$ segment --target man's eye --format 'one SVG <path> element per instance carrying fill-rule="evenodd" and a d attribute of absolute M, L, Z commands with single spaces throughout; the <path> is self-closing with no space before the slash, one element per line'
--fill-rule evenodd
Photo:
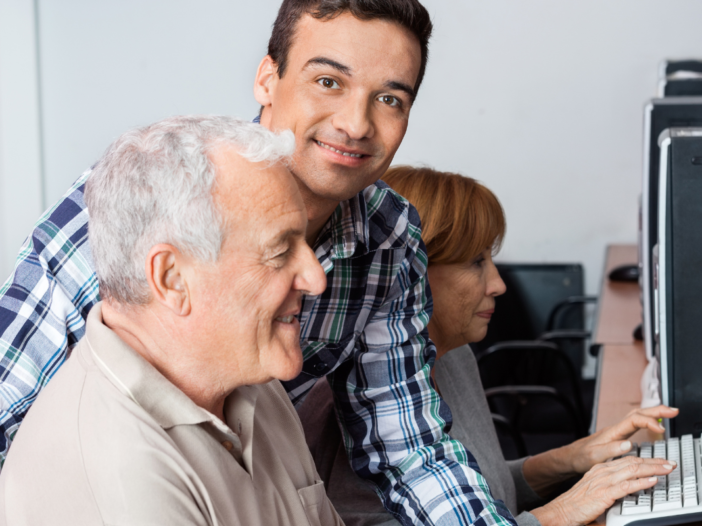
<path fill-rule="evenodd" d="M 339 85 L 338 84 L 335 80 L 328 78 L 323 78 L 316 81 L 325 88 L 330 89 L 340 89 Z"/>
<path fill-rule="evenodd" d="M 389 95 L 383 95 L 378 98 L 378 100 L 384 104 L 392 107 L 396 107 L 400 105 L 400 100 L 393 96 Z"/>
<path fill-rule="evenodd" d="M 276 267 L 282 267 L 287 260 L 290 254 L 290 248 L 285 250 L 277 253 L 271 256 L 269 261 Z"/>

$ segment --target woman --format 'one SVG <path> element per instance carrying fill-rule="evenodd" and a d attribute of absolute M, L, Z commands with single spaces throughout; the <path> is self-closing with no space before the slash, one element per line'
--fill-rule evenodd
<path fill-rule="evenodd" d="M 472 178 L 427 169 L 401 166 L 389 169 L 382 180 L 417 207 L 422 223 L 422 235 L 428 254 L 428 278 L 435 306 L 427 330 L 438 351 L 433 377 L 440 393 L 451 409 L 454 421 L 449 436 L 459 441 L 475 456 L 494 497 L 503 501 L 515 516 L 519 525 L 579 525 L 591 522 L 627 492 L 654 486 L 653 470 L 660 470 L 660 463 L 649 466 L 639 465 L 639 471 L 630 471 L 630 464 L 640 462 L 629 458 L 601 464 L 606 460 L 629 451 L 633 445 L 626 439 L 641 427 L 657 433 L 664 431 L 656 419 L 674 417 L 678 411 L 664 406 L 634 411 L 618 424 L 566 446 L 531 457 L 508 462 L 504 460 L 481 383 L 475 358 L 467 344 L 484 339 L 495 304 L 494 298 L 506 290 L 491 257 L 499 248 L 505 232 L 504 213 L 495 195 Z M 330 456 L 329 441 L 309 440 L 321 475 L 328 483 L 328 494 L 347 526 L 398 523 L 381 509 L 380 503 L 350 470 L 342 447 L 335 448 Z M 319 401 L 325 398 L 326 382 L 319 382 L 299 413 L 305 425 L 312 411 L 319 419 Z M 544 505 L 531 509 L 564 480 L 580 474 L 585 475 L 573 488 Z M 317 423 L 305 427 L 313 430 Z"/>

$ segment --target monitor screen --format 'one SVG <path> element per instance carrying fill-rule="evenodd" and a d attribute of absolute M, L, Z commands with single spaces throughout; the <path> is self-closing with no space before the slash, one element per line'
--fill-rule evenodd
<path fill-rule="evenodd" d="M 680 71 L 685 71 L 702 72 L 702 59 L 688 59 L 684 60 L 667 60 L 662 63 L 660 73 L 661 79 Z"/>
<path fill-rule="evenodd" d="M 642 198 L 641 233 L 640 239 L 641 277 L 643 307 L 644 337 L 648 359 L 654 356 L 653 332 L 654 306 L 651 300 L 653 287 L 652 251 L 658 240 L 658 229 L 657 220 L 660 150 L 658 144 L 658 138 L 665 129 L 677 127 L 702 127 L 702 97 L 670 97 L 672 98 L 653 99 L 646 107 L 645 111 Z"/>
<path fill-rule="evenodd" d="M 656 318 L 654 328 L 660 366 L 661 399 L 663 403 L 680 409 L 679 416 L 666 422 L 668 436 L 675 436 L 702 431 L 702 384 L 699 380 L 699 374 L 702 369 L 702 354 L 699 349 L 702 338 L 702 325 L 699 320 L 702 309 L 702 276 L 699 271 L 702 265 L 702 209 L 700 198 L 702 194 L 702 128 L 673 128 L 661 134 L 661 146 L 658 200 L 658 241 L 654 266 L 654 299 Z"/>
<path fill-rule="evenodd" d="M 663 83 L 662 94 L 665 97 L 694 96 L 702 96 L 702 75 L 701 78 L 689 79 L 668 79 Z"/>

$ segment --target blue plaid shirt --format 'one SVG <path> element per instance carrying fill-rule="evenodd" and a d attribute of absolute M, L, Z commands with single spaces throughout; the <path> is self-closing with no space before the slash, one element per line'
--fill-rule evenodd
<path fill-rule="evenodd" d="M 329 374 L 350 460 L 357 474 L 372 481 L 384 496 L 384 505 L 404 524 L 515 524 L 503 502 L 493 500 L 473 456 L 445 433 L 451 422 L 451 413 L 432 386 L 429 378 L 436 351 L 426 332 L 432 302 L 426 291 L 426 254 L 421 240 L 418 214 L 408 202 L 379 181 L 350 200 L 340 204 L 320 234 L 314 250 L 327 275 L 328 287 L 321 296 L 304 298 L 300 321 L 304 367 L 299 377 L 285 384 L 293 403 L 299 404 L 318 378 Z M 4 460 L 11 442 L 29 407 L 84 333 L 87 314 L 100 297 L 88 241 L 88 213 L 82 197 L 87 171 L 60 201 L 40 219 L 21 250 L 13 274 L 0 290 L 0 462 Z"/>

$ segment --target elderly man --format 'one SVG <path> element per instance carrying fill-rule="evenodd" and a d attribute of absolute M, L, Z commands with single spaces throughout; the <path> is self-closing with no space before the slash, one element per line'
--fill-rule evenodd
<path fill-rule="evenodd" d="M 322 269 L 305 240 L 306 214 L 299 191 L 287 168 L 279 162 L 294 151 L 294 138 L 290 132 L 278 136 L 257 125 L 223 117 L 178 117 L 126 133 L 112 145 L 94 169 L 86 187 L 86 202 L 91 215 L 90 243 L 103 299 L 89 313 L 85 336 L 33 406 L 17 436 L 0 478 L 1 524 L 14 525 L 166 524 L 171 525 L 330 525 L 342 523 L 325 494 L 304 439 L 299 419 L 279 380 L 296 378 L 302 367 L 298 320 L 303 295 L 320 295 L 327 283 Z"/>

